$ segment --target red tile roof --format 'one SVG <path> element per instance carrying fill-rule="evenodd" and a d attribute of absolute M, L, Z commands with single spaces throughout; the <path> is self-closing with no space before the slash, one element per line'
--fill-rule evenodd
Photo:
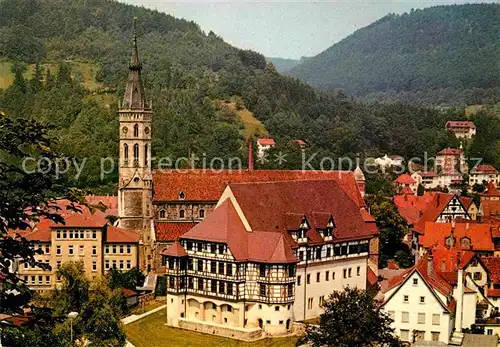
<path fill-rule="evenodd" d="M 247 231 L 244 226 L 230 199 L 226 199 L 210 214 L 200 223 L 187 233 L 183 235 L 182 239 L 200 240 L 227 244 L 236 261 L 244 261 L 248 260 L 260 262 L 275 263 L 279 263 L 298 262 L 290 246 L 287 242 L 282 232 L 278 231 L 265 232 L 259 231 Z"/>
<path fill-rule="evenodd" d="M 468 210 L 470 206 L 471 206 L 473 202 L 473 198 L 461 196 L 460 195 L 459 199 L 463 206 L 464 206 L 465 210 Z"/>
<path fill-rule="evenodd" d="M 488 165 L 479 165 L 471 170 L 471 174 L 497 174 L 499 173 L 497 169 L 491 165 L 487 164 Z"/>
<path fill-rule="evenodd" d="M 455 304 L 452 298 L 453 286 L 449 283 L 438 273 L 433 266 L 429 273 L 428 260 L 426 257 L 422 257 L 420 261 L 413 267 L 409 269 L 402 274 L 391 279 L 388 287 L 386 291 L 388 291 L 403 284 L 414 272 L 418 272 L 422 278 L 432 290 L 435 290 L 439 292 L 449 299 L 451 299 L 449 303 L 442 302 L 436 294 L 436 297 L 444 308 L 451 312 L 454 310 Z M 391 299 L 389 296 L 385 302 Z"/>
<path fill-rule="evenodd" d="M 398 208 L 400 214 L 410 225 L 414 225 L 417 232 L 422 233 L 425 221 L 435 221 L 454 196 L 452 194 L 448 194 L 437 192 L 427 192 L 422 196 L 417 196 L 408 194 L 402 195 L 398 195 L 393 198 L 394 202 Z"/>
<path fill-rule="evenodd" d="M 190 222 L 155 222 L 154 226 L 156 241 L 173 241 L 179 239 L 183 235 L 194 227 L 198 223 Z"/>
<path fill-rule="evenodd" d="M 476 256 L 474 252 L 460 249 L 461 248 L 455 247 L 450 249 L 441 244 L 439 244 L 432 248 L 432 253 L 435 269 L 440 272 L 447 273 L 456 273 L 457 269 L 462 269 L 469 264 L 472 259 Z"/>
<path fill-rule="evenodd" d="M 87 196 L 86 197 L 86 202 L 92 205 L 97 205 L 101 203 L 102 204 L 106 206 L 106 210 L 103 212 L 107 215 L 118 216 L 118 197 L 116 196 L 108 196 L 89 195 Z"/>
<path fill-rule="evenodd" d="M 270 138 L 261 138 L 263 139 L 258 139 L 257 142 L 261 145 L 275 145 L 275 143 L 274 139 Z"/>
<path fill-rule="evenodd" d="M 334 239 L 339 240 L 370 238 L 378 233 L 376 223 L 365 222 L 358 205 L 352 201 L 337 182 L 328 180 L 315 181 L 308 180 L 304 181 L 291 181 L 259 183 L 235 183 L 229 185 L 230 189 L 249 223 L 252 229 L 260 231 L 287 230 L 287 214 L 291 213 L 305 215 L 310 223 L 316 213 L 332 214 L 335 227 L 333 231 Z M 297 230 L 296 226 L 293 230 Z"/>
<path fill-rule="evenodd" d="M 129 297 L 137 296 L 138 294 L 138 293 L 132 290 L 126 288 L 122 288 L 122 292 L 124 296 L 128 298 Z"/>
<path fill-rule="evenodd" d="M 378 281 L 378 277 L 368 265 L 367 270 L 367 280 L 368 284 L 372 286 L 376 285 Z"/>
<path fill-rule="evenodd" d="M 414 195 L 414 193 L 412 189 L 407 185 L 405 185 L 402 190 L 397 194 L 402 195 Z"/>
<path fill-rule="evenodd" d="M 422 215 L 414 226 L 414 230 L 419 233 L 423 233 L 425 228 L 425 222 L 435 222 L 443 211 L 453 198 L 455 196 L 452 194 L 437 192 L 432 194 L 433 198 L 431 202 L 427 206 L 424 210 Z"/>
<path fill-rule="evenodd" d="M 446 123 L 446 127 L 457 127 L 472 128 L 476 128 L 475 124 L 471 121 L 449 121 Z"/>
<path fill-rule="evenodd" d="M 339 183 L 353 201 L 357 202 L 360 207 L 365 205 L 363 198 L 362 198 L 355 180 L 353 172 L 349 171 L 277 170 L 254 170 L 250 171 L 244 170 L 226 170 L 222 171 L 208 170 L 188 170 L 181 172 L 177 170 L 157 170 L 153 173 L 154 191 L 154 201 L 179 201 L 179 193 L 183 192 L 187 201 L 209 201 L 214 202 L 218 201 L 223 191 L 229 183 L 250 182 L 266 182 L 296 180 L 320 180 L 325 179 L 335 181 Z"/>
<path fill-rule="evenodd" d="M 500 190 L 497 190 L 494 183 L 491 180 L 488 184 L 486 193 L 480 194 L 480 196 L 489 197 L 500 197 Z M 481 200 L 483 200 L 482 198 Z"/>
<path fill-rule="evenodd" d="M 463 223 L 455 223 L 453 234 L 456 239 L 456 246 L 460 247 L 462 238 L 466 237 L 471 240 L 472 250 L 477 251 L 494 251 L 494 245 L 492 241 L 491 228 L 489 224 Z M 426 222 L 425 225 L 424 234 L 419 237 L 419 244 L 426 248 L 430 248 L 438 244 L 445 245 L 445 239 L 451 235 L 452 229 L 452 223 L 444 223 Z"/>
<path fill-rule="evenodd" d="M 487 296 L 490 297 L 500 297 L 500 289 L 488 289 L 487 292 Z"/>
<path fill-rule="evenodd" d="M 491 281 L 496 284 L 500 284 L 500 257 L 481 257 L 481 262 L 484 264 L 488 271 Z"/>
<path fill-rule="evenodd" d="M 394 183 L 399 184 L 407 185 L 416 183 L 416 182 L 409 174 L 405 173 L 401 175 L 395 180 L 394 179 Z"/>
<path fill-rule="evenodd" d="M 187 254 L 185 250 L 181 244 L 180 245 L 179 241 L 176 241 L 165 250 L 160 253 L 161 255 L 165 256 L 182 257 L 187 256 Z"/>
<path fill-rule="evenodd" d="M 482 201 L 481 202 L 481 207 L 483 215 L 483 217 L 487 218 L 492 217 L 500 217 L 500 200 L 484 200 Z"/>
<path fill-rule="evenodd" d="M 439 175 L 435 172 L 431 171 L 426 171 L 428 172 L 421 172 L 420 175 L 422 177 L 435 177 Z"/>
<path fill-rule="evenodd" d="M 295 142 L 302 146 L 306 145 L 306 142 L 302 141 L 304 140 L 296 139 Z"/>
<path fill-rule="evenodd" d="M 437 153 L 437 155 L 449 155 L 458 156 L 462 154 L 463 153 L 461 149 L 451 148 L 446 148 Z"/>
<path fill-rule="evenodd" d="M 124 229 L 113 226 L 108 226 L 106 232 L 106 238 L 105 242 L 112 243 L 138 243 L 140 239 L 140 234 L 137 232 Z"/>

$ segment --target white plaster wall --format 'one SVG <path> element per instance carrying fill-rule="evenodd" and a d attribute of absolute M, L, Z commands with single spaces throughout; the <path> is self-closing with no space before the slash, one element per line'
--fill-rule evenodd
<path fill-rule="evenodd" d="M 453 322 L 450 322 L 450 314 L 446 314 L 444 309 L 435 297 L 417 272 L 415 272 L 383 307 L 383 310 L 388 313 L 394 311 L 394 321 L 393 326 L 396 330 L 396 335 L 401 336 L 401 329 L 409 330 L 411 339 L 411 332 L 414 330 L 425 331 L 425 340 L 432 340 L 431 332 L 440 332 L 440 342 L 448 343 Z M 440 324 L 436 325 L 432 324 L 432 314 L 440 314 Z M 418 324 L 418 313 L 425 313 L 425 324 Z M 402 312 L 409 312 L 409 321 L 406 323 L 402 323 Z M 420 296 L 425 296 L 425 304 L 420 304 Z M 404 295 L 408 295 L 409 299 L 409 303 L 404 303 Z M 387 299 L 396 288 L 385 294 Z M 418 281 L 417 285 L 412 284 L 415 277 Z"/>
<path fill-rule="evenodd" d="M 462 324 L 462 328 L 470 328 L 471 325 L 475 323 L 476 303 L 476 294 L 474 293 L 465 293 L 464 296 L 463 301 Z"/>
<path fill-rule="evenodd" d="M 324 296 L 325 301 L 333 291 L 339 290 L 343 290 L 346 286 L 366 289 L 367 256 L 362 257 L 350 258 L 326 262 L 308 264 L 307 268 L 300 264 L 297 269 L 297 277 L 301 275 L 301 285 L 296 280 L 295 292 L 294 313 L 294 317 L 296 321 L 318 317 L 324 311 L 319 305 L 319 296 Z M 343 278 L 343 270 L 351 268 L 351 277 Z M 308 309 L 308 298 L 313 298 L 313 304 L 312 309 Z M 325 272 L 330 271 L 330 275 L 329 281 L 325 281 Z M 307 284 L 307 274 L 310 274 L 310 284 Z M 320 272 L 320 282 L 317 282 L 317 273 Z M 357 274 L 357 267 L 361 267 L 359 277 Z M 335 273 L 335 277 L 333 279 L 333 273 Z"/>

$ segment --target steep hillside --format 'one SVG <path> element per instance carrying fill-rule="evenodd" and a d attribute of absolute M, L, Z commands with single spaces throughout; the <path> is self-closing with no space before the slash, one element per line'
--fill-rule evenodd
<path fill-rule="evenodd" d="M 266 58 L 266 60 L 273 63 L 276 69 L 279 73 L 283 73 L 288 71 L 290 70 L 297 65 L 301 61 L 294 59 L 287 59 L 283 58 L 269 57 L 271 58 Z"/>
<path fill-rule="evenodd" d="M 54 132 L 64 153 L 86 163 L 83 173 L 71 177 L 78 186 L 91 188 L 98 192 L 114 192 L 117 179 L 116 165 L 112 175 L 100 176 L 101 158 L 118 156 L 118 124 L 117 109 L 126 79 L 133 35 L 132 17 L 137 17 L 138 52 L 142 62 L 147 93 L 154 103 L 152 157 L 160 158 L 169 157 L 172 162 L 191 153 L 200 156 L 226 158 L 240 157 L 246 163 L 246 140 L 255 136 L 272 135 L 284 152 L 301 155 L 296 146 L 289 146 L 293 139 L 303 139 L 310 145 L 309 152 L 316 157 L 311 163 L 317 169 L 324 155 L 332 158 L 377 155 L 385 153 L 413 156 L 434 153 L 446 146 L 457 145 L 456 140 L 444 131 L 445 120 L 465 118 L 463 109 L 442 111 L 405 105 L 365 104 L 353 101 L 343 92 L 322 92 L 294 78 L 283 76 L 269 65 L 261 54 L 233 47 L 211 32 L 205 33 L 194 23 L 174 18 L 163 13 L 106 0 L 69 1 L 63 0 L 0 0 L 0 74 L 5 87 L 0 88 L 0 107 L 8 116 L 34 119 L 55 125 Z M 496 132 L 493 122 L 486 117 L 483 128 L 492 129 L 487 141 L 479 135 L 473 153 L 488 153 L 490 162 L 500 162 L 495 140 L 500 131 Z M 288 161 L 279 168 L 301 169 L 300 157 L 298 161 Z M 233 100 L 226 108 L 217 107 L 217 100 Z"/>
<path fill-rule="evenodd" d="M 358 31 L 314 57 L 300 64 L 291 70 L 289 74 L 315 86 L 325 89 L 339 88 L 359 96 L 393 100 L 401 99 L 411 101 L 422 100 L 436 104 L 459 103 L 485 103 L 495 101 L 500 96 L 500 4 L 474 4 L 469 5 L 439 6 L 398 15 L 391 14 Z"/>

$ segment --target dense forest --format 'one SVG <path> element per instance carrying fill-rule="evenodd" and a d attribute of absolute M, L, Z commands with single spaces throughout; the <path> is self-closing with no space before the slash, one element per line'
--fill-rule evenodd
<path fill-rule="evenodd" d="M 137 17 L 139 53 L 144 67 L 144 80 L 154 108 L 152 150 L 155 157 L 169 156 L 174 159 L 190 154 L 227 157 L 240 156 L 245 164 L 246 148 L 242 122 L 230 109 L 219 107 L 219 100 L 236 100 L 252 112 L 279 144 L 277 149 L 290 154 L 286 163 L 278 168 L 300 169 L 300 153 L 292 139 L 302 139 L 308 142 L 307 156 L 318 152 L 314 164 L 327 155 L 336 158 L 340 156 L 361 157 L 385 154 L 398 154 L 406 157 L 432 155 L 446 146 L 455 146 L 459 143 L 444 130 L 445 121 L 452 119 L 465 119 L 464 110 L 457 108 L 442 110 L 401 104 L 365 103 L 357 101 L 341 91 L 320 91 L 294 78 L 283 76 L 258 53 L 232 47 L 212 32 L 204 33 L 196 24 L 155 11 L 123 4 L 113 1 L 91 0 L 72 2 L 64 0 L 1 0 L 0 5 L 0 63 L 11 63 L 13 82 L 0 92 L 0 108 L 12 118 L 21 117 L 53 125 L 53 134 L 59 141 L 59 150 L 81 162 L 86 158 L 85 168 L 78 180 L 72 183 L 99 193 L 115 191 L 116 174 L 101 178 L 99 174 L 100 158 L 118 156 L 118 101 L 122 94 L 128 70 L 133 33 L 132 17 Z M 471 116 L 478 126 L 476 139 L 466 145 L 469 154 L 485 157 L 488 162 L 500 165 L 499 124 L 497 116 L 486 110 Z M 84 65 L 96 74 L 91 88 L 82 74 L 75 67 Z M 276 163 L 256 164 L 262 168 L 276 167 Z"/>
<path fill-rule="evenodd" d="M 482 104 L 500 101 L 500 20 L 500 4 L 467 4 L 465 5 L 441 6 L 415 10 L 401 15 L 389 14 L 368 26 L 359 30 L 316 56 L 294 67 L 289 74 L 322 89 L 340 88 L 349 93 L 371 100 L 385 100 L 428 103 L 436 105 L 465 104 Z"/>

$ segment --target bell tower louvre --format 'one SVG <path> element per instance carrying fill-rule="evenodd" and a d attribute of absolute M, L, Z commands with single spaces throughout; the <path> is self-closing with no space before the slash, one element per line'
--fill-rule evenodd
<path fill-rule="evenodd" d="M 143 245 L 149 245 L 152 241 L 151 234 L 151 212 L 152 190 L 151 157 L 151 125 L 153 112 L 151 106 L 151 102 L 147 101 L 141 78 L 142 65 L 138 53 L 136 29 L 134 17 L 134 31 L 133 44 L 127 82 L 122 102 L 119 106 L 119 171 L 118 206 L 119 226 L 127 229 L 139 231 Z"/>

